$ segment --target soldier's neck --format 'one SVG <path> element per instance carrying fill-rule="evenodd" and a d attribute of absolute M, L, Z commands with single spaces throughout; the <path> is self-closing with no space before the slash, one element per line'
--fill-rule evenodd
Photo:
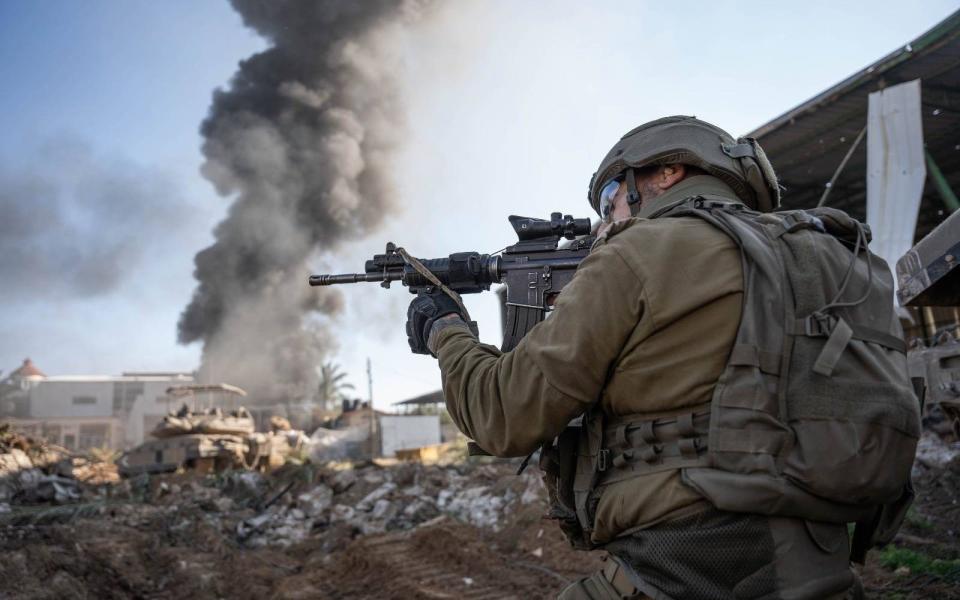
<path fill-rule="evenodd" d="M 648 218 L 654 213 L 670 205 L 691 197 L 704 194 L 726 196 L 732 199 L 737 199 L 736 195 L 732 188 L 718 178 L 710 175 L 696 175 L 684 179 L 667 190 L 659 196 L 643 203 L 637 216 L 641 218 Z"/>

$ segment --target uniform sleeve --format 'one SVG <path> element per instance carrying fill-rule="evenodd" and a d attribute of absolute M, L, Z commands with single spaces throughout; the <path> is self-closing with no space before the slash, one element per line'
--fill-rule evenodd
<path fill-rule="evenodd" d="M 525 336 L 512 352 L 502 353 L 496 347 L 480 343 L 465 328 L 449 327 L 438 333 L 437 350 L 448 411 L 456 425 L 486 451 L 498 456 L 523 456 L 558 434 L 570 420 L 581 414 L 598 400 L 608 376 L 628 337 L 644 313 L 642 281 L 610 244 L 598 246 L 580 265 L 575 275 L 559 296 L 552 314 Z"/>

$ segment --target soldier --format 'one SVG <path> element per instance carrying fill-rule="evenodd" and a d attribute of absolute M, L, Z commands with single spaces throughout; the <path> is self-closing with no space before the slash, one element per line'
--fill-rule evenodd
<path fill-rule="evenodd" d="M 753 486 L 720 485 L 718 494 L 689 477 L 684 467 L 702 466 L 712 399 L 733 353 L 745 301 L 742 250 L 728 234 L 701 218 L 657 218 L 693 198 L 742 203 L 759 212 L 771 211 L 779 205 L 779 190 L 773 170 L 755 141 L 734 139 L 721 129 L 691 117 L 670 117 L 644 124 L 625 135 L 603 160 L 591 183 L 588 200 L 603 220 L 595 246 L 556 301 L 553 313 L 507 354 L 478 341 L 465 325 L 453 300 L 438 292 L 417 297 L 409 308 L 407 330 L 413 350 L 428 350 L 439 359 L 447 408 L 456 425 L 490 454 L 506 457 L 526 456 L 562 433 L 571 421 L 584 414 L 574 482 L 565 481 L 568 514 L 565 530 L 579 547 L 605 549 L 609 554 L 603 571 L 569 585 L 559 598 L 840 598 L 858 585 L 850 566 L 846 517 L 827 522 L 749 511 L 771 498 L 752 503 Z M 716 500 L 725 494 L 746 497 L 744 512 L 719 509 Z M 808 496 L 784 494 L 801 505 Z"/>

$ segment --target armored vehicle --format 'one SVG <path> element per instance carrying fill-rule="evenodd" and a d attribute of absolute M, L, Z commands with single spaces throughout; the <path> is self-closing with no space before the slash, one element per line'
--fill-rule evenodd
<path fill-rule="evenodd" d="M 239 405 L 239 398 L 247 395 L 242 389 L 227 384 L 178 386 L 167 389 L 168 397 L 183 401 L 182 408 L 164 417 L 150 434 L 154 438 L 126 452 L 118 462 L 121 474 L 128 477 L 142 473 L 170 472 L 182 468 L 206 472 L 232 469 L 261 470 L 281 465 L 291 448 L 284 434 L 255 432 L 254 419 L 246 409 Z"/>
<path fill-rule="evenodd" d="M 960 211 L 957 211 L 921 240 L 898 261 L 896 269 L 899 287 L 897 294 L 901 305 L 915 307 L 955 307 L 960 305 L 960 269 L 956 268 L 960 258 Z M 933 428 L 952 430 L 953 436 L 960 437 L 960 329 L 956 321 L 932 335 L 927 344 L 919 342 L 907 353 L 912 377 L 922 377 L 925 383 L 925 422 Z"/>

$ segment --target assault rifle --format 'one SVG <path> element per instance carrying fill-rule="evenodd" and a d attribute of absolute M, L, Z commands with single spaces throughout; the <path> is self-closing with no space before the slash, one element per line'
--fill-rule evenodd
<path fill-rule="evenodd" d="M 571 216 L 553 212 L 549 220 L 510 215 L 509 220 L 518 237 L 518 243 L 504 249 L 499 255 L 464 252 L 450 254 L 447 258 L 417 259 L 408 255 L 404 249 L 388 242 L 385 254 L 378 254 L 366 262 L 364 273 L 333 275 L 313 275 L 308 280 L 312 287 L 364 282 L 378 282 L 387 289 L 393 281 L 398 281 L 416 295 L 438 287 L 443 288 L 459 302 L 458 294 L 483 292 L 495 283 L 506 283 L 506 311 L 502 350 L 509 351 L 551 310 L 554 298 L 571 280 L 578 265 L 588 254 L 593 241 L 590 220 L 586 218 L 576 219 Z M 560 246 L 561 238 L 571 241 Z"/>

